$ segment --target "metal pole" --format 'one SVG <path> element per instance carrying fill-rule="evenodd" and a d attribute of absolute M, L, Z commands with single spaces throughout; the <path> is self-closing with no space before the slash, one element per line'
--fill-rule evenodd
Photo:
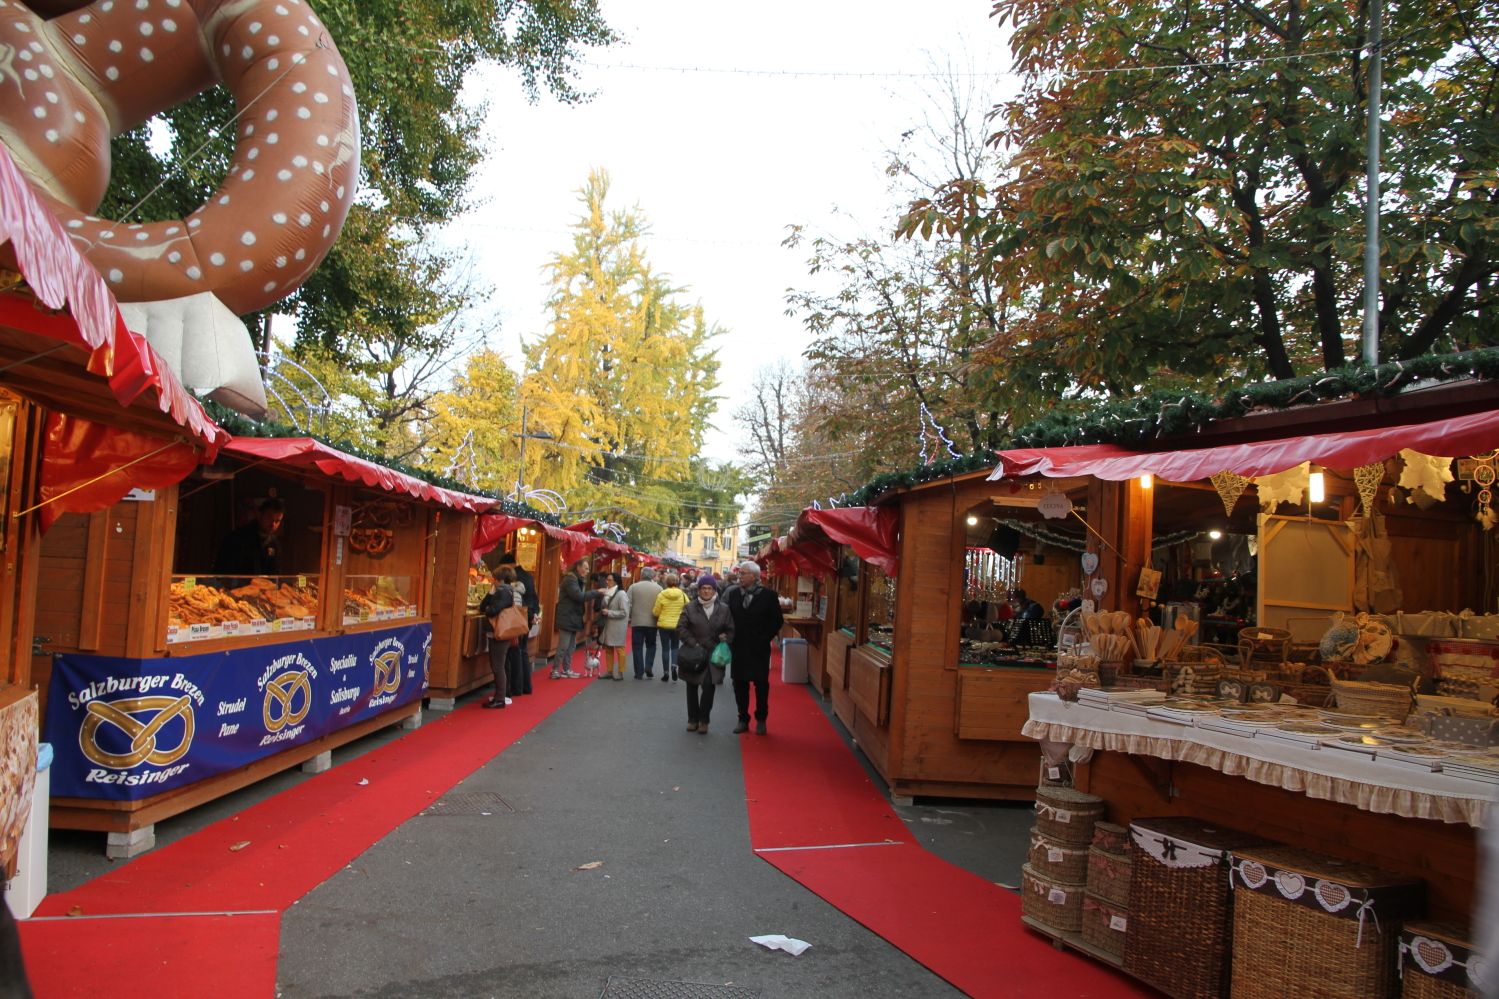
<path fill-rule="evenodd" d="M 1367 135 L 1367 168 L 1366 243 L 1364 263 L 1363 325 L 1362 340 L 1364 362 L 1371 366 L 1378 365 L 1378 338 L 1380 287 L 1379 202 L 1380 192 L 1380 128 L 1382 68 L 1381 33 L 1381 0 L 1370 0 L 1369 65 L 1368 71 L 1369 89 Z"/>
<path fill-rule="evenodd" d="M 526 441 L 528 433 L 527 426 L 527 407 L 523 404 L 522 415 L 522 421 L 521 442 L 519 452 L 519 465 L 516 483 L 516 493 L 517 501 L 524 502 L 525 496 L 523 483 L 525 470 L 524 464 Z"/>

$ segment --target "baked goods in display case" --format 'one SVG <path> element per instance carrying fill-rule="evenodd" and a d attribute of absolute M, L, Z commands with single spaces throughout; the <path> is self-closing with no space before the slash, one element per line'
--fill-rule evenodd
<path fill-rule="evenodd" d="M 476 613 L 480 603 L 493 587 L 491 576 L 481 564 L 469 568 L 467 595 L 466 603 L 469 610 Z"/>
<path fill-rule="evenodd" d="M 346 577 L 342 623 L 347 624 L 415 617 L 418 612 L 413 597 L 414 590 L 411 576 L 353 575 Z"/>
<path fill-rule="evenodd" d="M 169 615 L 166 640 L 169 644 L 242 635 L 313 629 L 316 625 L 318 602 L 318 585 L 316 576 L 258 576 L 244 579 L 174 575 L 169 587 Z"/>

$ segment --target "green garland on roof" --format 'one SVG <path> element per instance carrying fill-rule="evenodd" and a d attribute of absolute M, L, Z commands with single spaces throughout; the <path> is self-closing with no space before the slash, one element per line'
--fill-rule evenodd
<path fill-rule="evenodd" d="M 1440 383 L 1468 379 L 1499 379 L 1499 348 L 1486 348 L 1454 354 L 1432 355 L 1370 367 L 1357 362 L 1331 371 L 1278 381 L 1256 383 L 1226 391 L 1217 398 L 1196 393 L 1160 391 L 1099 406 L 1083 413 L 1056 412 L 1013 431 L 1005 441 L 1005 448 L 1044 448 L 1093 444 L 1112 444 L 1127 448 L 1148 449 L 1157 439 L 1197 433 L 1215 421 L 1240 417 L 1255 411 L 1283 409 L 1350 397 L 1387 397 L 1420 382 Z M 836 503 L 838 507 L 868 505 L 890 491 L 994 466 L 992 454 L 964 456 L 902 472 L 884 473 Z"/>
<path fill-rule="evenodd" d="M 237 437 L 266 438 L 309 437 L 342 452 L 380 466 L 423 481 L 437 487 L 491 499 L 502 514 L 535 520 L 557 526 L 564 526 L 556 515 L 468 485 L 442 475 L 403 464 L 364 450 L 347 442 L 330 439 L 318 434 L 306 432 L 274 420 L 256 421 L 211 400 L 205 400 L 203 404 L 210 417 L 220 426 Z"/>

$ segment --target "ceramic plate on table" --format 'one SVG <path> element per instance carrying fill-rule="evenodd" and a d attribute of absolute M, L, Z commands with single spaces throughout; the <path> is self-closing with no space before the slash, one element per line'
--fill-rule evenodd
<path fill-rule="evenodd" d="M 1341 733 L 1335 728 L 1315 722 L 1309 722 L 1297 720 L 1282 722 L 1275 727 L 1278 731 L 1300 735 L 1315 736 L 1338 737 Z"/>
<path fill-rule="evenodd" d="M 1424 744 L 1430 741 L 1428 737 L 1418 731 L 1401 726 L 1378 727 L 1368 734 L 1390 743 L 1399 744 Z"/>

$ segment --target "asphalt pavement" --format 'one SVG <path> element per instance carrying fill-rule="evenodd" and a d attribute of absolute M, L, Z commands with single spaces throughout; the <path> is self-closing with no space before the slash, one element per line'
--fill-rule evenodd
<path fill-rule="evenodd" d="M 733 690 L 721 687 L 709 736 L 687 733 L 681 683 L 627 679 L 622 682 L 575 680 L 587 688 L 444 796 L 459 814 L 422 814 L 402 824 L 291 908 L 282 919 L 278 991 L 284 997 L 633 997 L 943 997 L 961 993 L 752 854 L 737 740 L 756 736 L 733 736 Z M 1013 886 L 1024 858 L 1032 812 L 1025 805 L 922 801 L 895 808 L 923 844 L 946 859 L 995 882 Z M 52 831 L 50 891 L 63 891 L 109 870 L 100 835 Z M 163 845 L 305 779 L 293 770 L 157 826 L 158 843 Z M 799 957 L 757 946 L 748 937 L 781 933 L 813 944 Z M 334 753 L 336 766 L 404 734 L 391 728 Z M 507 712 L 492 712 L 495 724 L 506 724 Z"/>

